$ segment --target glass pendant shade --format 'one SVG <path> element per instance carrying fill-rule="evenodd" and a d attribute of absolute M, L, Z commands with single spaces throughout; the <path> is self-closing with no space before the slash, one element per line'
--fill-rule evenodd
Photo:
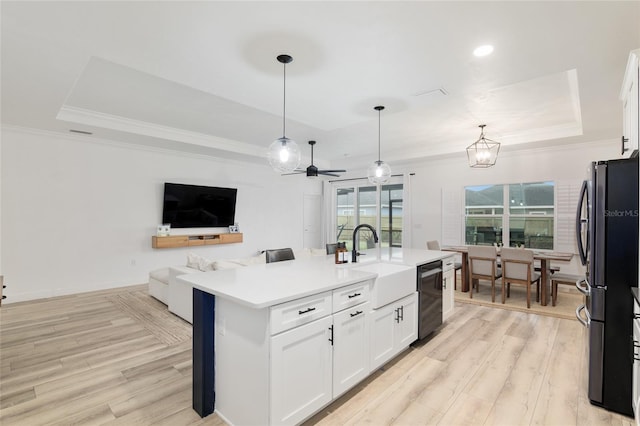
<path fill-rule="evenodd" d="M 289 55 L 284 54 L 276 56 L 277 61 L 283 64 L 283 116 L 282 120 L 283 128 L 283 136 L 272 142 L 268 149 L 267 155 L 268 161 L 273 170 L 280 173 L 291 173 L 295 171 L 299 165 L 301 160 L 301 153 L 295 141 L 286 137 L 286 65 L 292 62 L 293 58 Z"/>
<path fill-rule="evenodd" d="M 494 141 L 489 139 L 484 136 L 484 129 L 485 125 L 480 125 L 481 131 L 480 138 L 475 142 L 466 148 L 469 164 L 473 168 L 487 168 L 495 165 L 500 147 L 500 143 Z"/>
<path fill-rule="evenodd" d="M 368 181 L 374 184 L 379 184 L 386 183 L 390 179 L 391 175 L 391 170 L 389 165 L 383 161 L 377 160 L 372 163 L 369 167 L 367 173 Z"/>
<path fill-rule="evenodd" d="M 301 159 L 301 154 L 297 144 L 291 139 L 284 137 L 282 137 L 272 142 L 269 147 L 267 155 L 269 163 L 274 170 L 280 173 L 291 173 L 299 166 Z"/>
<path fill-rule="evenodd" d="M 378 160 L 373 162 L 369 167 L 367 171 L 367 177 L 369 182 L 376 185 L 386 183 L 390 179 L 391 175 L 391 170 L 389 165 L 383 161 L 380 160 L 380 121 L 381 123 L 380 115 L 381 111 L 386 107 L 383 106 L 375 106 L 374 110 L 378 111 Z"/>

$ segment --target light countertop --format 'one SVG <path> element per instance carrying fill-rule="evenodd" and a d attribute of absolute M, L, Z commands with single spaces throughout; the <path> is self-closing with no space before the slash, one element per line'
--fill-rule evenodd
<path fill-rule="evenodd" d="M 404 265 L 413 267 L 451 256 L 451 252 L 395 248 L 376 249 L 365 250 L 366 255 L 359 256 L 357 264 L 335 264 L 333 255 L 312 257 L 266 264 L 251 265 L 234 269 L 195 273 L 179 276 L 178 279 L 200 290 L 255 309 L 262 309 L 292 300 L 376 278 L 377 274 L 357 270 L 358 265 L 376 262 L 384 262 Z"/>

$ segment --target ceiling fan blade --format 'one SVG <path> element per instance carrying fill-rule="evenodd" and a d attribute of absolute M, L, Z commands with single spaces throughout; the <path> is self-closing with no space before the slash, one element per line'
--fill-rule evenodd
<path fill-rule="evenodd" d="M 306 170 L 303 170 L 297 169 L 292 172 L 288 173 L 285 173 L 281 174 L 282 176 L 289 175 L 294 175 L 304 173 L 306 173 Z"/>
<path fill-rule="evenodd" d="M 331 176 L 335 177 L 339 177 L 339 175 L 335 174 L 330 171 L 319 170 L 318 173 L 320 175 Z"/>
<path fill-rule="evenodd" d="M 321 170 L 322 172 L 337 173 L 344 173 L 347 171 L 343 169 L 327 169 L 325 170 Z M 320 173 L 320 170 L 319 171 Z"/>

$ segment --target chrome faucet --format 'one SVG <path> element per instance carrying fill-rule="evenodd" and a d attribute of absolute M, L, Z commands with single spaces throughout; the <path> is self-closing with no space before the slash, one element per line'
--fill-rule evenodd
<path fill-rule="evenodd" d="M 365 224 L 360 224 L 354 228 L 353 234 L 352 257 L 352 263 L 356 263 L 357 261 L 357 256 L 361 254 L 356 250 L 357 233 L 359 229 L 364 227 L 369 229 L 373 234 L 375 244 L 376 243 L 378 243 L 378 238 L 377 234 L 375 230 L 371 225 Z"/>

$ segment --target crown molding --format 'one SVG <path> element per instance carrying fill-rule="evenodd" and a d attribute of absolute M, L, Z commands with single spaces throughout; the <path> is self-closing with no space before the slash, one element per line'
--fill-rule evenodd
<path fill-rule="evenodd" d="M 247 143 L 184 130 L 148 122 L 141 121 L 81 108 L 63 105 L 56 117 L 59 120 L 78 123 L 128 133 L 192 144 L 248 156 L 266 158 L 266 148 L 261 148 Z"/>
<path fill-rule="evenodd" d="M 270 168 L 266 162 L 249 162 L 245 160 L 235 159 L 200 153 L 191 152 L 178 149 L 169 148 L 146 145 L 106 138 L 93 135 L 82 135 L 35 128 L 25 127 L 8 124 L 0 124 L 0 132 L 11 132 L 51 138 L 57 138 L 68 141 L 97 144 L 128 150 L 135 150 L 189 158 L 196 158 L 226 164 L 233 164 L 241 166 L 263 167 L 270 170 Z"/>

